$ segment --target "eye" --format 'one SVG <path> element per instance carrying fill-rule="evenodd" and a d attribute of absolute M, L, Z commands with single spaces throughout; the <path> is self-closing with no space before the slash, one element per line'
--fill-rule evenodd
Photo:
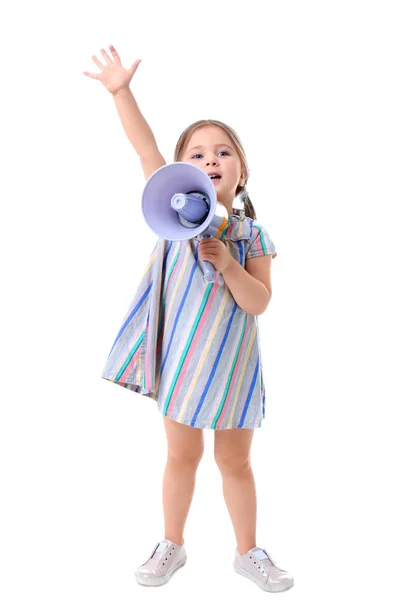
<path fill-rule="evenodd" d="M 196 157 L 200 157 L 203 155 L 201 154 L 197 154 L 193 156 L 190 158 L 195 159 Z M 229 157 L 229 152 L 225 151 L 220 151 L 219 154 L 223 153 L 224 154 L 228 155 Z"/>

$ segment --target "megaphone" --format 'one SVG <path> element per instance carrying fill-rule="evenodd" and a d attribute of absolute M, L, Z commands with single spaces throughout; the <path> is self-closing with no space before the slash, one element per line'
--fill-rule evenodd
<path fill-rule="evenodd" d="M 216 215 L 217 199 L 214 183 L 203 170 L 193 164 L 185 162 L 175 162 L 164 166 L 156 170 L 147 181 L 142 194 L 142 210 L 145 220 L 152 231 L 162 238 L 171 241 L 180 241 L 187 240 L 199 235 L 203 237 L 214 237 L 219 230 L 228 223 L 228 218 Z M 213 281 L 215 276 L 214 266 L 208 261 L 199 261 L 205 281 L 209 283 Z"/>

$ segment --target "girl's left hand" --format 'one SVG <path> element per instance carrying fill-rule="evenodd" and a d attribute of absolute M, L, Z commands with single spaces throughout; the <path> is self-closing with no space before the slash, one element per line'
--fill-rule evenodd
<path fill-rule="evenodd" d="M 223 242 L 213 237 L 209 238 L 201 238 L 199 245 L 199 255 L 200 260 L 205 260 L 211 262 L 216 270 L 222 273 L 229 267 L 234 259 L 227 249 Z"/>

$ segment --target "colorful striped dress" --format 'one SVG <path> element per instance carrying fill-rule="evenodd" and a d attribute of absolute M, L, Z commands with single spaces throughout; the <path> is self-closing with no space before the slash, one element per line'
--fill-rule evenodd
<path fill-rule="evenodd" d="M 199 235 L 191 239 L 179 242 L 158 239 L 135 295 L 127 311 L 104 366 L 101 377 L 133 391 L 156 400 L 159 412 L 177 422 L 203 429 L 259 428 L 265 415 L 265 392 L 257 317 L 242 310 L 235 301 L 221 273 L 216 270 L 214 282 L 206 283 L 198 260 Z M 215 237 L 221 240 L 235 259 L 244 267 L 246 259 L 270 254 L 277 256 L 274 245 L 265 228 L 259 223 L 247 217 L 241 211 L 226 218 Z"/>

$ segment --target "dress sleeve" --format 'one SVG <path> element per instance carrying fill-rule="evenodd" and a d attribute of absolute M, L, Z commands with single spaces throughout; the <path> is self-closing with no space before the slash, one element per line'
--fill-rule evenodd
<path fill-rule="evenodd" d="M 264 228 L 261 224 L 254 221 L 252 225 L 252 231 L 249 248 L 246 254 L 246 259 L 272 254 L 272 258 L 276 258 L 277 254 L 275 246 L 270 237 L 265 227 Z"/>

